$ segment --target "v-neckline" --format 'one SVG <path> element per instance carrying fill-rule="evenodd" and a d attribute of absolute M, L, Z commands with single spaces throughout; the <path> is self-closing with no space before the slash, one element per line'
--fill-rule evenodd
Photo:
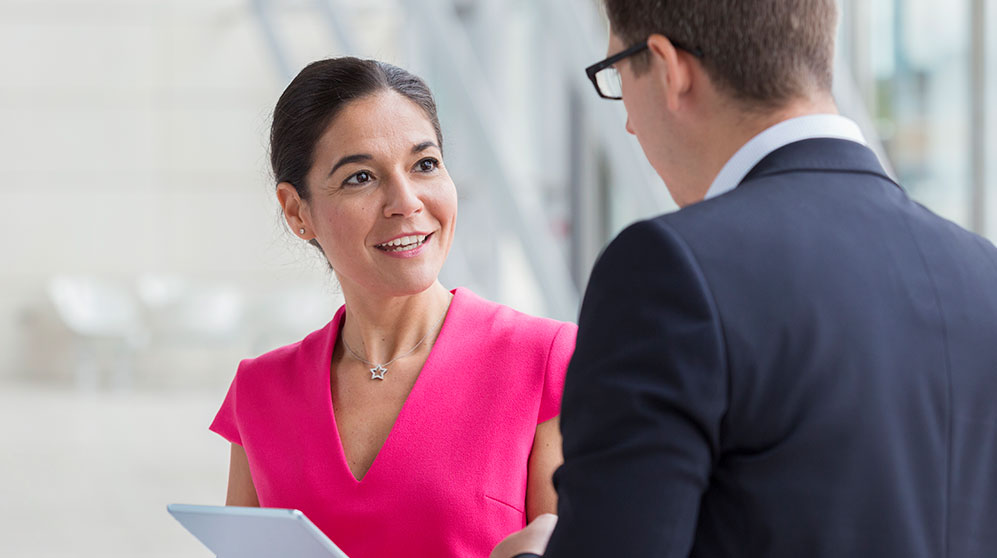
<path fill-rule="evenodd" d="M 379 449 L 370 465 L 360 479 L 356 477 L 349 465 L 338 424 L 336 420 L 331 388 L 331 377 L 334 371 L 332 367 L 332 358 L 341 330 L 345 314 L 345 305 L 338 310 L 332 321 L 323 360 L 326 364 L 324 368 L 324 398 L 326 402 L 326 413 L 331 423 L 334 439 L 334 451 L 338 452 L 338 462 L 355 486 L 363 485 L 371 476 L 379 462 L 381 462 L 392 441 L 407 415 L 407 410 L 413 397 L 430 378 L 425 378 L 435 365 L 436 347 L 448 332 L 447 324 L 451 322 L 451 314 L 457 305 L 459 288 L 450 292 L 453 295 L 443 321 L 440 327 L 440 332 L 401 407 L 384 442 Z"/>

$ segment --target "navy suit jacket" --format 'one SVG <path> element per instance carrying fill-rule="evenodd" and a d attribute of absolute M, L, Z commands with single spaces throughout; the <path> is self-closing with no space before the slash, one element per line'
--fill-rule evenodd
<path fill-rule="evenodd" d="M 733 192 L 629 227 L 612 242 L 596 264 L 582 305 L 576 351 L 568 370 L 561 415 L 565 462 L 556 475 L 560 519 L 545 556 L 552 558 L 615 557 L 876 558 L 997 557 L 997 250 L 991 243 L 939 217 L 914 202 L 886 176 L 871 150 L 859 144 L 836 139 L 813 139 L 790 144 L 765 157 Z"/>

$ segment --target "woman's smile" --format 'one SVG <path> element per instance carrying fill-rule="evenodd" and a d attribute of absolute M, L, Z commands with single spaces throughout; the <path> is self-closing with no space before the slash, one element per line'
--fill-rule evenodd
<path fill-rule="evenodd" d="M 433 237 L 435 233 L 414 233 L 399 236 L 389 241 L 375 245 L 375 248 L 389 256 L 397 258 L 410 258 L 415 257 L 422 253 L 426 244 Z"/>

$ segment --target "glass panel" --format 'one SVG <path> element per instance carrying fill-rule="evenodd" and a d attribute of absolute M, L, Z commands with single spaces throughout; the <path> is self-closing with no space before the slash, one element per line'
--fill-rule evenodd
<path fill-rule="evenodd" d="M 970 41 L 969 0 L 952 0 L 943 9 L 927 0 L 870 0 L 868 7 L 868 28 L 844 36 L 866 35 L 865 52 L 855 52 L 853 59 L 864 57 L 869 61 L 871 76 L 861 87 L 873 95 L 870 107 L 890 158 L 901 182 L 915 198 L 936 212 L 965 226 L 969 225 L 969 204 L 971 188 L 970 145 Z"/>
<path fill-rule="evenodd" d="M 985 181 L 986 212 L 984 216 L 984 231 L 991 240 L 997 241 L 997 33 L 991 32 L 997 29 L 997 6 L 992 2 L 985 2 L 986 20 L 984 28 L 990 32 L 984 33 L 984 39 L 986 43 L 986 85 L 984 94 L 986 115 L 984 129 L 984 139 L 985 143 L 984 160 L 986 166 Z"/>

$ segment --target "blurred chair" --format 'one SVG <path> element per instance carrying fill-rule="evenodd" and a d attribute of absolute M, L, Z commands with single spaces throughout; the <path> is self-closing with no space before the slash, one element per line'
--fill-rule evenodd
<path fill-rule="evenodd" d="M 225 283 L 198 283 L 180 276 L 146 274 L 139 277 L 137 284 L 139 296 L 149 313 L 153 336 L 157 338 L 165 337 L 192 343 L 207 343 L 234 339 L 243 333 L 244 327 L 245 296 L 237 285 Z"/>
<path fill-rule="evenodd" d="M 101 382 L 100 346 L 110 344 L 114 357 L 109 380 L 112 387 L 125 388 L 133 383 L 135 352 L 148 343 L 148 331 L 139 305 L 133 293 L 128 289 L 114 282 L 93 276 L 55 276 L 48 282 L 47 291 L 61 321 L 75 337 L 75 359 L 74 376 L 77 387 L 84 389 L 95 389 Z"/>
<path fill-rule="evenodd" d="M 143 357 L 145 379 L 150 386 L 177 388 L 209 387 L 228 380 L 239 359 L 246 356 L 248 342 L 247 301 L 245 290 L 241 285 L 223 281 L 206 281 L 173 274 L 144 274 L 138 278 L 136 284 L 139 297 L 146 310 L 150 333 L 150 349 Z"/>
<path fill-rule="evenodd" d="M 285 283 L 270 289 L 260 296 L 253 308 L 250 321 L 253 329 L 252 338 L 252 350 L 254 354 L 261 354 L 272 349 L 301 340 L 307 334 L 322 327 L 332 319 L 338 306 L 342 304 L 342 295 L 334 292 L 327 284 L 296 283 L 292 284 Z"/>

